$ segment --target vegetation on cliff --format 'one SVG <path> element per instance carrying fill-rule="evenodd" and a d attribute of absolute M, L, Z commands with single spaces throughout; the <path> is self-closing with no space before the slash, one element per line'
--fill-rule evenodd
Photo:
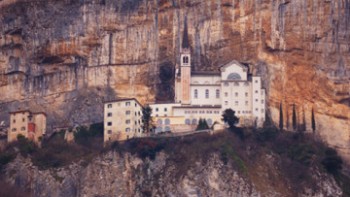
<path fill-rule="evenodd" d="M 244 136 L 244 140 L 234 132 L 222 132 L 214 134 L 203 133 L 190 136 L 174 138 L 148 138 L 132 139 L 122 143 L 116 142 L 107 147 L 103 147 L 101 136 L 93 127 L 87 128 L 83 127 L 78 129 L 76 143 L 66 143 L 63 138 L 63 133 L 59 133 L 44 142 L 41 149 L 25 139 L 20 138 L 18 142 L 9 145 L 6 150 L 0 153 L 0 163 L 2 168 L 19 153 L 25 157 L 31 158 L 32 162 L 41 169 L 47 169 L 63 167 L 75 162 L 80 163 L 82 167 L 87 166 L 91 160 L 108 151 L 117 151 L 122 156 L 126 154 L 136 155 L 143 160 L 155 160 L 160 151 L 167 155 L 167 163 L 177 168 L 176 178 L 181 179 L 186 173 L 189 168 L 199 161 L 206 162 L 214 155 L 218 155 L 223 164 L 234 169 L 243 177 L 264 189 L 264 179 L 260 174 L 261 168 L 267 171 L 277 185 L 287 183 L 291 187 L 290 191 L 298 192 L 300 188 L 317 188 L 319 180 L 314 178 L 315 171 L 332 174 L 343 189 L 344 196 L 349 196 L 349 190 L 346 186 L 350 184 L 349 178 L 342 174 L 342 161 L 334 149 L 329 148 L 312 134 L 285 132 L 280 132 L 277 128 L 271 127 L 257 130 L 251 129 L 242 129 Z M 274 161 L 275 166 L 271 170 L 265 158 Z"/>

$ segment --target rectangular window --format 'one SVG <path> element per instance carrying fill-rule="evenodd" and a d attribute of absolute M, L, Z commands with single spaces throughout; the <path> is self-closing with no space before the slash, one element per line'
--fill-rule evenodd
<path fill-rule="evenodd" d="M 108 134 L 112 134 L 112 130 L 108 130 L 107 132 Z"/>
<path fill-rule="evenodd" d="M 126 128 L 125 131 L 126 132 L 130 132 L 130 128 Z"/>
<path fill-rule="evenodd" d="M 131 113 L 130 109 L 129 111 L 128 109 L 125 113 L 126 115 L 130 115 Z"/>
<path fill-rule="evenodd" d="M 13 123 L 16 123 L 16 120 L 14 118 Z"/>
<path fill-rule="evenodd" d="M 245 101 L 245 102 L 246 107 L 249 103 L 248 101 Z"/>
<path fill-rule="evenodd" d="M 131 121 L 130 120 L 126 120 L 125 122 L 126 124 L 130 124 Z"/>
<path fill-rule="evenodd" d="M 216 98 L 220 98 L 220 90 L 218 88 L 216 91 Z"/>
<path fill-rule="evenodd" d="M 155 108 L 155 111 L 158 112 L 160 110 L 157 108 Z"/>
<path fill-rule="evenodd" d="M 112 115 L 112 113 L 108 113 L 107 116 L 107 117 L 111 117 Z"/>
<path fill-rule="evenodd" d="M 264 104 L 264 100 L 261 100 L 261 104 Z"/>
<path fill-rule="evenodd" d="M 209 90 L 207 88 L 205 91 L 205 98 L 207 98 L 208 100 L 209 96 Z"/>
<path fill-rule="evenodd" d="M 228 92 L 225 92 L 225 97 L 228 97 Z"/>
<path fill-rule="evenodd" d="M 239 86 L 239 84 L 240 83 L 236 82 L 235 81 L 234 86 Z"/>
<path fill-rule="evenodd" d="M 256 102 L 258 102 L 258 99 L 255 99 Z"/>
<path fill-rule="evenodd" d="M 264 113 L 264 109 L 261 109 L 261 112 Z"/>
<path fill-rule="evenodd" d="M 135 121 L 135 125 L 137 125 L 137 121 Z"/>
<path fill-rule="evenodd" d="M 246 91 L 245 96 L 248 97 L 248 92 L 247 93 Z"/>
<path fill-rule="evenodd" d="M 254 109 L 257 111 L 258 111 L 258 108 Z"/>
<path fill-rule="evenodd" d="M 239 102 L 237 101 L 235 101 L 235 105 L 238 106 Z"/>
<path fill-rule="evenodd" d="M 256 90 L 255 93 L 258 93 L 258 90 Z"/>
<path fill-rule="evenodd" d="M 230 83 L 226 82 L 225 81 L 224 86 L 229 86 L 229 84 Z"/>
<path fill-rule="evenodd" d="M 238 97 L 238 92 L 235 92 L 235 97 Z"/>
<path fill-rule="evenodd" d="M 258 80 L 255 80 L 255 83 L 258 83 Z"/>
<path fill-rule="evenodd" d="M 22 122 L 25 122 L 25 118 L 22 118 Z"/>
<path fill-rule="evenodd" d="M 167 108 L 164 108 L 164 112 L 167 112 Z"/>
<path fill-rule="evenodd" d="M 112 122 L 108 122 L 107 125 L 108 126 L 112 126 Z"/>
<path fill-rule="evenodd" d="M 225 105 L 228 105 L 228 101 L 225 101 Z"/>
<path fill-rule="evenodd" d="M 196 88 L 194 91 L 194 98 L 198 98 L 198 90 Z"/>
<path fill-rule="evenodd" d="M 107 107 L 108 108 L 112 108 L 112 104 L 108 104 Z"/>
<path fill-rule="evenodd" d="M 12 130 L 13 132 L 17 132 L 15 131 L 18 129 L 14 128 Z"/>
<path fill-rule="evenodd" d="M 25 127 L 21 127 L 21 131 L 25 131 L 27 129 Z"/>
<path fill-rule="evenodd" d="M 132 104 L 130 102 L 126 102 L 125 104 L 126 106 L 130 106 Z"/>

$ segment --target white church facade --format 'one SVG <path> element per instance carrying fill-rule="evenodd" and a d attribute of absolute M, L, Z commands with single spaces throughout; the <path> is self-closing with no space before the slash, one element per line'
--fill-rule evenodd
<path fill-rule="evenodd" d="M 190 48 L 188 42 L 187 27 L 185 26 L 180 58 L 180 63 L 176 66 L 175 73 L 175 94 L 174 103 L 157 103 L 149 104 L 152 109 L 152 117 L 155 124 L 155 132 L 182 132 L 194 130 L 197 126 L 200 119 L 205 119 L 209 126 L 215 125 L 219 127 L 223 128 L 222 115 L 226 109 L 230 109 L 234 110 L 239 118 L 239 125 L 261 127 L 265 120 L 265 91 L 262 87 L 261 77 L 252 75 L 248 66 L 234 60 L 220 67 L 219 70 L 212 72 L 196 72 L 192 70 Z M 127 105 L 123 102 L 131 102 L 124 99 L 105 103 L 105 112 L 104 116 L 105 124 L 104 141 L 115 140 L 124 140 L 133 137 L 142 135 L 142 128 L 139 123 L 141 117 L 140 112 L 143 106 L 135 99 L 131 99 L 134 104 L 132 110 L 126 106 L 118 108 L 120 117 L 112 118 L 109 106 L 114 106 Z M 127 119 L 123 118 L 123 114 L 128 114 Z M 133 123 L 135 125 L 124 125 Z M 132 113 L 127 112 L 132 111 Z"/>

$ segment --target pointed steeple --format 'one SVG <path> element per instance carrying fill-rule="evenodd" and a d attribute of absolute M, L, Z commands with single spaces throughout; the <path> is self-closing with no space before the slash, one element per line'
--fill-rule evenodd
<path fill-rule="evenodd" d="M 186 49 L 190 48 L 188 34 L 187 20 L 187 16 L 185 16 L 184 27 L 183 34 L 182 47 L 183 49 L 187 48 Z"/>

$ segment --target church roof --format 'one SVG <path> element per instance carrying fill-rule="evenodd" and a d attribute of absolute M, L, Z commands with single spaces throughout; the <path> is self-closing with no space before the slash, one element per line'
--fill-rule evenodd
<path fill-rule="evenodd" d="M 213 71 L 193 71 L 192 70 L 191 75 L 199 75 L 204 76 L 202 75 L 207 76 L 220 76 L 221 74 L 221 72 Z"/>
<path fill-rule="evenodd" d="M 237 61 L 238 60 L 231 60 L 231 61 L 219 67 L 221 68 L 219 69 L 224 68 L 233 64 L 235 64 L 243 68 L 249 69 L 247 68 L 250 68 L 246 65 L 242 63 Z"/>

